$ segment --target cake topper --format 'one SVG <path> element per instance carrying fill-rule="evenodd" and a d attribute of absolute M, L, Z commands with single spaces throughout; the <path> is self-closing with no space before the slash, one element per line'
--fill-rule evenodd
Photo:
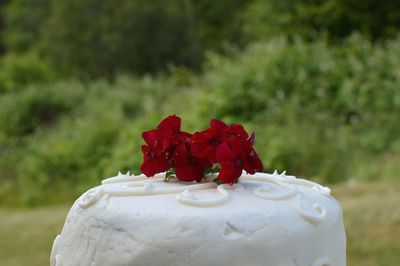
<path fill-rule="evenodd" d="M 161 121 L 156 129 L 143 132 L 142 136 L 147 145 L 142 145 L 143 161 L 141 168 L 142 173 L 149 177 L 159 173 L 166 172 L 165 180 L 168 181 L 170 177 L 175 176 L 178 180 L 188 182 L 193 181 L 200 182 L 204 179 L 206 174 L 218 172 L 218 176 L 213 181 L 219 184 L 232 184 L 236 183 L 244 170 L 250 175 L 263 170 L 263 165 L 257 153 L 254 149 L 255 133 L 249 135 L 241 124 L 236 124 L 228 125 L 221 121 L 216 119 L 210 120 L 210 127 L 202 131 L 196 132 L 192 134 L 187 132 L 181 131 L 181 118 L 175 115 L 170 115 Z"/>

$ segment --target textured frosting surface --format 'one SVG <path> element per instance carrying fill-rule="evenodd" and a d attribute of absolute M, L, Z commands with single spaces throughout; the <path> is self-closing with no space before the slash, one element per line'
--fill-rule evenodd
<path fill-rule="evenodd" d="M 115 177 L 104 180 L 101 185 L 86 192 L 75 202 L 68 215 L 63 229 L 54 242 L 49 264 L 60 266 L 97 265 L 162 266 L 166 265 L 181 266 L 187 265 L 196 266 L 293 266 L 346 266 L 346 238 L 343 224 L 342 209 L 338 203 L 330 194 L 330 189 L 309 181 L 282 174 L 273 174 L 257 173 L 253 175 L 243 174 L 236 186 L 218 185 L 212 182 L 196 183 L 163 182 L 163 174 L 149 179 L 142 175 L 134 176 L 120 174 Z"/>

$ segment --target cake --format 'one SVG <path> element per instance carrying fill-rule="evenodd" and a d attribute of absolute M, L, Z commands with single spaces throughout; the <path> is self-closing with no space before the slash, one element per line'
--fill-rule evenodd
<path fill-rule="evenodd" d="M 119 174 L 114 177 L 103 180 L 102 184 L 89 190 L 76 200 L 69 213 L 62 231 L 55 239 L 51 253 L 50 264 L 54 266 L 93 266 L 97 265 L 118 266 L 292 266 L 346 266 L 346 242 L 341 205 L 330 195 L 330 189 L 313 182 L 282 173 L 269 174 L 259 172 L 248 175 L 244 170 L 236 184 L 220 184 L 213 182 L 218 173 L 207 174 L 201 182 L 183 182 L 175 178 L 165 182 L 165 173 L 159 173 L 149 178 L 144 175 Z"/>
<path fill-rule="evenodd" d="M 103 180 L 102 184 L 87 191 L 72 206 L 60 235 L 54 241 L 51 256 L 51 266 L 334 266 L 346 265 L 346 241 L 341 206 L 330 194 L 330 189 L 313 182 L 282 173 L 263 174 L 263 164 L 254 148 L 255 133 L 248 134 L 241 124 L 228 125 L 218 119 L 211 119 L 209 128 L 192 134 L 181 130 L 181 119 L 174 114 L 161 121 L 155 129 L 143 132 L 142 136 L 146 144 L 142 145 L 143 159 L 140 175 L 122 174 Z"/>

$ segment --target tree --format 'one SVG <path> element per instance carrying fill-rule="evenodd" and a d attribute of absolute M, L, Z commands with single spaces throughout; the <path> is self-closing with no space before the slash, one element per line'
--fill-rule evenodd
<path fill-rule="evenodd" d="M 4 17 L 3 10 L 6 3 L 6 0 L 0 0 L 0 56 L 5 53 L 4 38 L 3 38 L 5 26 L 4 25 Z"/>
<path fill-rule="evenodd" d="M 194 69 L 200 69 L 204 51 L 211 49 L 218 49 L 225 42 L 237 41 L 237 32 L 241 30 L 235 18 L 244 5 L 245 0 L 236 0 L 232 1 L 224 0 L 220 2 L 207 0 L 194 1 L 190 0 L 181 0 L 177 1 L 167 0 L 150 1 L 144 0 L 127 1 L 123 0 L 54 0 L 51 8 L 52 12 L 43 35 L 43 52 L 48 54 L 59 70 L 68 74 L 92 77 L 111 77 L 117 72 L 133 72 L 138 74 L 165 70 L 170 64 L 188 67 Z"/>
<path fill-rule="evenodd" d="M 50 0 L 37 0 L 33 1 L 29 0 L 7 0 L 9 1 L 0 0 L 6 3 L 3 10 L 4 20 L 4 36 L 3 40 L 7 51 L 21 52 L 25 52 L 36 46 L 41 37 L 41 31 L 48 18 L 50 9 Z"/>
<path fill-rule="evenodd" d="M 282 34 L 291 36 L 298 35 L 311 39 L 315 39 L 322 34 L 326 34 L 335 39 L 340 39 L 349 35 L 355 32 L 360 32 L 364 35 L 374 40 L 395 36 L 400 26 L 400 2 L 396 0 L 367 0 L 363 1 L 355 0 L 328 0 L 324 1 L 318 0 L 256 0 L 249 5 L 246 14 L 246 27 L 247 33 L 255 39 L 264 38 L 268 38 L 273 35 Z"/>
<path fill-rule="evenodd" d="M 43 49 L 62 72 L 75 75 L 82 75 L 92 77 L 111 76 L 118 71 L 123 72 L 134 72 L 138 73 L 158 71 L 164 69 L 170 63 L 192 67 L 197 67 L 198 62 L 193 55 L 198 56 L 199 51 L 194 49 L 191 44 L 196 36 L 190 33 L 187 16 L 188 12 L 182 12 L 187 8 L 182 1 L 171 1 L 167 0 L 153 1 L 139 0 L 135 1 L 113 0 L 54 0 L 52 7 L 52 14 L 47 25 L 46 34 L 43 39 Z"/>

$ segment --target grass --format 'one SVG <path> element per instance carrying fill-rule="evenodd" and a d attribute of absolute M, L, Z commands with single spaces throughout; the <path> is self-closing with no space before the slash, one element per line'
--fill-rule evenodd
<path fill-rule="evenodd" d="M 16 210 L 0 209 L 0 265 L 5 266 L 29 265 L 33 266 L 38 265 L 49 265 L 49 256 L 52 244 L 52 240 L 61 229 L 67 212 L 67 207 L 52 207 L 50 208 L 45 208 L 25 210 Z"/>
<path fill-rule="evenodd" d="M 381 266 L 399 265 L 400 260 L 400 183 L 372 182 L 349 185 L 341 185 L 334 187 L 335 196 L 342 204 L 344 208 L 344 216 L 347 235 L 347 243 L 348 265 Z"/>
<path fill-rule="evenodd" d="M 386 182 L 364 182 L 360 183 L 354 183 L 340 184 L 333 187 L 334 196 L 343 204 L 347 236 L 348 265 L 353 266 L 361 265 L 366 266 L 392 266 L 399 265 L 400 259 L 400 183 Z M 2 266 L 37 265 L 48 265 L 50 252 L 53 239 L 61 229 L 68 210 L 68 206 L 60 206 L 35 209 L 21 210 L 0 209 L 0 261 Z"/>

